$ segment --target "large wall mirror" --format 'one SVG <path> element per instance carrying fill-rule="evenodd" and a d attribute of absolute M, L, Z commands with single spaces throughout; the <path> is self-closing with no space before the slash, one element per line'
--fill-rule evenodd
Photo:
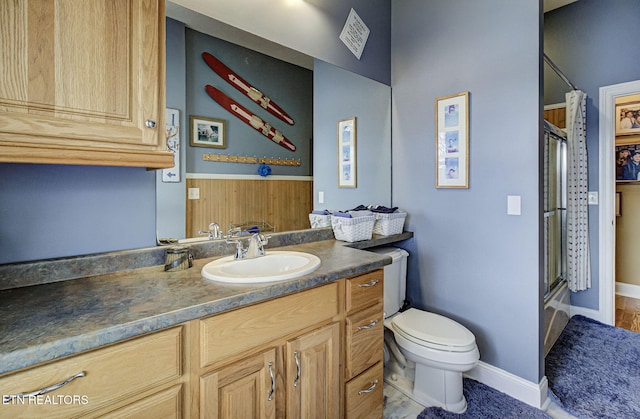
<path fill-rule="evenodd" d="M 158 171 L 156 184 L 157 238 L 200 238 L 211 222 L 217 222 L 225 233 L 231 226 L 255 223 L 278 232 L 309 228 L 308 213 L 313 209 L 346 209 L 362 204 L 391 205 L 391 172 L 390 87 L 326 63 L 167 1 L 167 107 L 178 130 L 180 144 L 178 166 L 172 173 Z M 338 188 L 336 126 L 337 120 L 357 116 L 359 184 L 355 191 Z M 293 125 L 262 108 L 216 73 L 202 58 L 203 51 L 209 53 L 287 112 L 294 121 Z M 205 89 L 206 84 L 212 86 L 290 140 L 296 151 L 276 143 L 210 96 Z M 199 122 L 204 129 L 210 120 L 214 131 L 223 129 L 224 139 L 194 141 Z M 261 163 L 265 158 L 272 172 L 266 177 Z M 323 203 L 316 199 L 320 191 L 326 197 Z"/>

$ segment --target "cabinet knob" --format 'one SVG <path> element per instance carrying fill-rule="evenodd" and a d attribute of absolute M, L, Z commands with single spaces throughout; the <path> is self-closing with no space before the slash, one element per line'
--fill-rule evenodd
<path fill-rule="evenodd" d="M 146 127 L 151 128 L 155 128 L 157 124 L 156 121 L 155 121 L 151 119 L 147 119 L 145 122 Z"/>

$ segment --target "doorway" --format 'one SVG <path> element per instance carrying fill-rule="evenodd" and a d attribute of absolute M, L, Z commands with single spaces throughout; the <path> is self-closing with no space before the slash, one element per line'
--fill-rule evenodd
<path fill-rule="evenodd" d="M 615 246 L 616 242 L 615 231 L 616 226 L 615 211 L 616 181 L 615 152 L 615 126 L 616 118 L 615 101 L 617 97 L 640 94 L 640 80 L 636 81 L 601 87 L 599 95 L 600 104 L 599 129 L 600 146 L 599 155 L 599 186 L 600 196 L 599 221 L 599 314 L 601 322 L 611 325 L 615 325 Z"/>

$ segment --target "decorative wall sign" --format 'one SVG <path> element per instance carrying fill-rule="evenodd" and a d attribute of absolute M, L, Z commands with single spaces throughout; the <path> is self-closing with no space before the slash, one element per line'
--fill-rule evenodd
<path fill-rule="evenodd" d="M 218 119 L 191 115 L 190 120 L 191 132 L 190 145 L 194 146 L 220 148 L 226 148 L 226 142 L 225 138 L 226 134 L 226 121 Z"/>
<path fill-rule="evenodd" d="M 469 163 L 469 107 L 468 103 L 469 91 L 450 96 L 437 98 L 435 102 L 436 132 L 436 188 L 468 188 L 469 179 L 468 175 Z"/>
<path fill-rule="evenodd" d="M 348 16 L 339 38 L 359 60 L 366 45 L 367 40 L 370 33 L 369 29 L 352 7 Z"/>
<path fill-rule="evenodd" d="M 166 108 L 166 113 L 165 138 L 167 151 L 173 152 L 174 160 L 174 165 L 172 168 L 162 169 L 162 182 L 169 183 L 177 183 L 181 181 L 180 158 L 179 120 L 179 110 Z"/>
<path fill-rule="evenodd" d="M 341 188 L 357 188 L 357 152 L 356 145 L 357 141 L 356 122 L 356 116 L 338 121 L 338 186 Z"/>

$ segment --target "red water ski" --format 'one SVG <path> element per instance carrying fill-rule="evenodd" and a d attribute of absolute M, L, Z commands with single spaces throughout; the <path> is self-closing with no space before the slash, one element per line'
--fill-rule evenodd
<path fill-rule="evenodd" d="M 297 147 L 281 133 L 256 115 L 216 88 L 210 85 L 206 85 L 205 89 L 208 95 L 224 108 L 241 120 L 277 144 L 291 151 L 295 151 Z"/>
<path fill-rule="evenodd" d="M 232 70 L 214 56 L 207 52 L 203 52 L 202 56 L 204 60 L 208 65 L 214 71 L 227 82 L 272 114 L 290 125 L 294 125 L 294 120 L 280 107 L 268 97 L 239 76 Z"/>

